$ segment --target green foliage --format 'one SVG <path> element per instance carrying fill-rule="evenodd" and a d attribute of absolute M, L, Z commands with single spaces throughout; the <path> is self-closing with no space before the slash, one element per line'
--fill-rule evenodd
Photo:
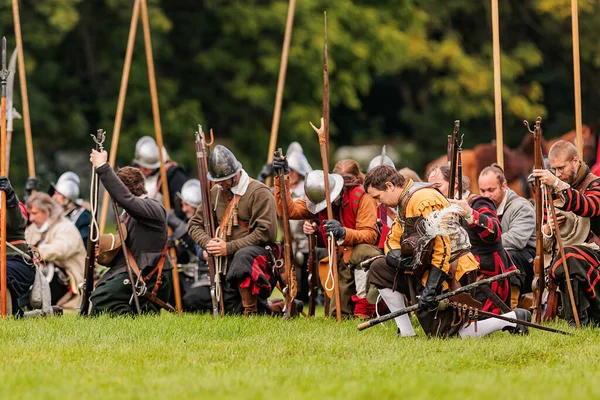
<path fill-rule="evenodd" d="M 341 325 L 323 317 L 285 321 L 268 317 L 241 318 L 233 317 L 214 319 L 210 316 L 164 314 L 156 317 L 122 318 L 78 318 L 73 315 L 49 319 L 0 321 L 0 344 L 3 348 L 0 369 L 3 378 L 0 393 L 1 398 L 42 399 L 84 398 L 89 399 L 205 398 L 232 399 L 396 399 L 400 398 L 443 399 L 483 398 L 490 399 L 531 399 L 598 398 L 600 391 L 595 379 L 598 373 L 600 338 L 596 329 L 579 330 L 571 337 L 533 330 L 529 336 L 518 337 L 502 331 L 480 339 L 427 340 L 419 327 L 417 338 L 397 338 L 393 321 L 362 332 L 356 330 L 357 321 L 344 321 Z"/>
<path fill-rule="evenodd" d="M 331 147 L 371 143 L 387 143 L 397 147 L 404 163 L 420 171 L 427 161 L 445 152 L 445 136 L 455 119 L 461 119 L 467 147 L 494 139 L 494 113 L 490 2 L 424 0 L 420 1 L 303 0 L 297 2 L 278 141 L 283 148 L 292 140 L 301 141 L 312 164 L 319 165 L 318 141 L 307 121 L 318 123 L 321 113 L 322 77 L 323 10 L 327 10 L 331 105 Z M 232 147 L 250 173 L 257 173 L 266 158 L 287 10 L 287 1 L 150 0 L 149 13 L 162 123 L 166 145 L 172 157 L 194 172 L 193 134 L 198 123 L 215 130 L 217 141 Z M 86 151 L 91 145 L 88 134 L 100 127 L 106 129 L 111 140 L 132 8 L 131 0 L 21 0 L 20 5 L 36 163 L 43 182 L 53 179 L 66 167 L 59 161 L 60 151 Z M 543 115 L 547 136 L 557 136 L 573 128 L 574 116 L 570 0 L 513 0 L 500 2 L 500 26 L 502 53 L 502 86 L 505 142 L 515 147 L 525 134 L 520 121 Z M 154 134 L 142 27 L 139 23 L 117 158 L 120 165 L 130 162 L 137 138 Z M 600 7 L 596 0 L 579 1 L 583 121 L 596 126 L 600 121 L 594 110 L 600 105 L 599 75 L 600 47 L 596 39 Z M 26 174 L 22 121 L 16 121 L 11 179 L 22 182 Z M 0 0 L 0 27 L 14 47 L 11 1 Z M 21 111 L 17 79 L 14 104 Z M 86 176 L 88 168 L 76 171 Z"/>

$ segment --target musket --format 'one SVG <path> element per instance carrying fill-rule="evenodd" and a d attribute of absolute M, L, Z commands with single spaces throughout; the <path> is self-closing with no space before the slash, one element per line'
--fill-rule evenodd
<path fill-rule="evenodd" d="M 292 254 L 292 237 L 289 220 L 288 207 L 288 195 L 285 178 L 285 171 L 278 171 L 279 185 L 282 206 L 281 209 L 281 215 L 283 230 L 283 254 L 284 268 L 287 279 L 286 280 L 287 287 L 284 291 L 285 302 L 284 319 L 288 319 L 294 316 L 295 312 L 294 307 L 294 302 L 297 292 L 296 270 Z M 283 154 L 281 147 L 275 153 L 275 157 L 281 158 Z"/>
<path fill-rule="evenodd" d="M 536 223 L 535 231 L 536 233 L 536 253 L 533 264 L 534 276 L 532 283 L 532 289 L 534 297 L 534 308 L 532 318 L 534 322 L 539 323 L 542 321 L 542 317 L 543 295 L 545 287 L 544 264 L 543 266 L 544 255 L 542 231 L 543 206 L 542 199 L 542 190 L 540 178 L 535 177 L 534 183 L 535 191 L 535 201 Z M 540 169 L 544 168 L 541 150 L 541 141 L 542 137 L 541 128 L 541 117 L 537 117 L 534 130 L 531 130 L 528 121 L 523 121 L 529 132 L 533 134 L 534 138 L 534 169 Z"/>
<path fill-rule="evenodd" d="M 6 206 L 6 194 L 3 190 L 0 194 L 1 198 L 0 203 L 0 295 L 1 299 L 0 304 L 0 312 L 2 317 L 7 316 L 7 276 L 6 259 L 7 229 Z M 6 67 L 6 38 L 2 37 L 1 62 L 2 68 L 0 72 L 1 95 L 0 112 L 0 122 L 1 126 L 0 137 L 0 176 L 4 177 L 7 176 L 6 149 L 7 134 L 6 133 L 6 86 L 9 73 Z"/>
<path fill-rule="evenodd" d="M 195 133 L 195 143 L 197 163 L 198 175 L 200 183 L 200 187 L 202 203 L 202 210 L 204 230 L 209 237 L 215 238 L 215 230 L 214 219 L 211 206 L 210 185 L 207 176 L 208 169 L 207 158 L 208 158 L 206 146 L 204 139 L 204 133 L 201 125 L 198 125 L 198 132 Z M 220 285 L 220 280 L 216 268 L 214 256 L 208 254 L 207 262 L 209 270 L 210 290 L 214 318 L 224 314 L 224 308 L 223 303 L 220 297 L 221 290 Z M 213 135 L 212 130 L 210 132 L 212 140 Z"/>
<path fill-rule="evenodd" d="M 455 290 L 444 293 L 436 297 L 435 301 L 439 303 L 440 302 L 458 294 L 468 292 L 481 286 L 493 283 L 493 282 L 508 278 L 519 273 L 518 269 L 484 279 L 478 281 L 461 287 Z M 357 326 L 358 330 L 363 330 L 369 328 L 378 324 L 405 314 L 419 310 L 419 304 L 413 305 L 382 316 L 378 318 L 370 320 L 360 324 Z"/>
<path fill-rule="evenodd" d="M 324 114 L 321 120 L 321 125 L 318 130 L 311 122 L 310 125 L 318 135 L 323 168 L 324 182 L 327 211 L 327 217 L 329 221 L 334 219 L 331 202 L 329 182 L 329 157 L 328 153 L 329 145 L 329 88 L 328 75 L 327 52 L 326 25 L 326 12 L 325 14 L 325 26 L 324 55 L 324 89 L 323 96 Z M 342 318 L 341 309 L 341 296 L 339 284 L 339 276 L 337 254 L 337 247 L 336 240 L 332 238 L 327 238 L 332 257 L 329 261 L 333 277 L 334 287 L 334 293 L 336 304 L 336 320 L 341 323 Z"/>
<path fill-rule="evenodd" d="M 86 257 L 84 271 L 84 280 L 82 290 L 82 295 L 79 313 L 80 316 L 85 316 L 89 314 L 90 297 L 94 287 L 94 272 L 96 261 L 96 247 L 99 237 L 99 232 L 97 223 L 98 213 L 97 215 L 98 193 L 98 177 L 93 168 L 91 180 L 91 195 L 90 202 L 92 205 L 92 210 L 93 214 L 89 224 L 89 233 L 86 246 Z M 98 129 L 95 135 L 91 135 L 95 143 L 95 150 L 100 153 L 104 150 L 103 145 L 105 138 L 105 133 L 102 129 Z"/>
<path fill-rule="evenodd" d="M 16 65 L 18 52 L 16 47 L 11 56 L 8 67 L 9 71 L 9 75 L 7 81 L 7 103 L 6 107 L 7 115 L 7 141 L 6 152 L 7 174 L 9 174 L 10 164 L 10 157 L 13 128 L 13 119 L 21 119 L 21 115 L 14 109 L 13 104 L 14 82 L 14 78 L 16 74 Z"/>
<path fill-rule="evenodd" d="M 458 139 L 460 124 L 460 120 L 456 120 L 454 123 L 454 128 L 452 138 L 452 144 L 450 162 L 450 172 L 448 192 L 448 199 L 455 199 L 455 185 L 457 174 L 456 176 L 458 157 Z"/>
<path fill-rule="evenodd" d="M 316 254 L 316 234 L 307 235 L 308 239 L 308 259 L 307 263 L 308 275 L 308 315 L 311 317 L 315 315 L 316 305 L 316 301 L 318 289 L 317 257 Z"/>
<path fill-rule="evenodd" d="M 464 187 L 463 189 L 462 159 L 462 146 L 464 137 L 464 133 L 461 137 L 461 141 L 457 143 L 457 174 L 458 188 L 457 199 L 460 200 L 462 199 Z"/>
<path fill-rule="evenodd" d="M 509 322 L 537 329 L 569 336 L 573 335 L 572 333 L 548 327 L 534 323 L 526 321 L 521 320 L 503 315 L 494 314 L 472 306 L 454 301 L 453 302 L 451 298 L 449 301 L 447 300 L 447 305 L 456 309 L 459 310 L 466 315 L 474 315 L 475 320 L 480 316 L 498 319 Z"/>

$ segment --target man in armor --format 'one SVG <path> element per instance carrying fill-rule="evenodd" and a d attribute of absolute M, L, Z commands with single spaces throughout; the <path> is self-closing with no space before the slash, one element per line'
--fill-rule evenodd
<path fill-rule="evenodd" d="M 53 199 L 61 205 L 64 211 L 63 216 L 73 222 L 79 231 L 85 245 L 87 243 L 91 215 L 90 211 L 85 208 L 83 201 L 79 198 L 80 190 L 79 186 L 80 182 L 79 176 L 73 172 L 69 171 L 62 174 L 56 183 L 53 183 L 49 192 Z"/>
<path fill-rule="evenodd" d="M 269 255 L 265 249 L 267 245 L 273 247 L 277 234 L 277 218 L 273 195 L 265 185 L 249 177 L 242 165 L 231 151 L 222 145 L 218 145 L 210 152 L 208 179 L 216 183 L 211 190 L 211 205 L 215 211 L 214 220 L 217 227 L 215 237 L 211 237 L 205 232 L 201 206 L 190 221 L 188 231 L 193 240 L 210 255 L 216 258 L 217 271 L 225 276 L 225 280 L 222 284 L 224 305 L 226 313 L 242 313 L 246 316 L 258 313 L 267 313 L 271 311 L 267 301 L 272 291 L 274 281 L 267 260 Z"/>
<path fill-rule="evenodd" d="M 396 217 L 385 244 L 386 257 L 375 260 L 371 265 L 369 276 L 370 283 L 375 285 L 391 312 L 405 307 L 403 293 L 410 297 L 412 302 L 420 305 L 416 314 L 427 336 L 451 336 L 472 337 L 483 336 L 501 329 L 517 333 L 527 333 L 526 327 L 491 318 L 477 323 L 477 327 L 461 318 L 454 308 L 440 309 L 435 298 L 444 291 L 475 280 L 478 267 L 477 262 L 469 250 L 470 246 L 469 239 L 456 214 L 450 210 L 448 200 L 431 184 L 408 181 L 391 166 L 383 165 L 374 168 L 365 179 L 365 187 L 369 195 L 390 207 L 398 207 Z M 415 336 L 407 314 L 396 318 L 400 336 Z M 504 315 L 521 320 L 530 320 L 530 312 L 518 309 Z"/>
<path fill-rule="evenodd" d="M 353 160 L 341 160 L 334 169 L 334 173 L 329 175 L 330 198 L 333 206 L 335 219 L 327 220 L 324 180 L 323 171 L 315 170 L 307 175 L 304 185 L 307 198 L 294 201 L 288 193 L 288 214 L 290 219 L 311 220 L 316 217 L 319 222 L 320 229 L 312 222 L 304 225 L 304 230 L 308 235 L 318 230 L 325 245 L 328 234 L 333 235 L 338 244 L 338 265 L 341 300 L 341 311 L 343 315 L 370 318 L 375 310 L 366 299 L 366 272 L 358 266 L 364 259 L 380 254 L 375 245 L 377 240 L 376 217 L 376 204 L 370 197 L 366 196 L 362 185 L 362 176 L 357 162 Z M 274 167 L 276 171 L 281 169 L 289 176 L 290 169 L 287 158 L 274 159 Z M 282 207 L 278 181 L 276 176 L 275 195 L 278 211 Z M 328 293 L 332 293 L 331 279 L 321 279 L 324 288 Z M 331 315 L 335 314 L 336 303 L 332 300 L 330 311 Z M 320 264 L 328 264 L 329 258 L 321 260 Z M 328 270 L 327 265 L 323 270 Z"/>
<path fill-rule="evenodd" d="M 149 136 L 144 136 L 137 141 L 135 148 L 135 157 L 133 161 L 133 166 L 139 168 L 145 179 L 145 187 L 149 197 L 157 200 L 163 204 L 160 170 L 159 150 L 158 146 L 153 138 Z M 185 215 L 181 209 L 181 205 L 176 200 L 176 193 L 180 191 L 183 185 L 187 181 L 187 177 L 182 167 L 175 162 L 171 160 L 164 146 L 162 152 L 163 159 L 165 166 L 169 194 L 171 207 L 175 210 L 176 215 L 180 218 L 185 218 Z"/>

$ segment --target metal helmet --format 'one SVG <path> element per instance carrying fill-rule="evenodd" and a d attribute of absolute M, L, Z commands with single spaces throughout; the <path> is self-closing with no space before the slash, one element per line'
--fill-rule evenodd
<path fill-rule="evenodd" d="M 291 143 L 290 144 L 287 149 L 286 154 L 288 155 L 294 152 L 298 152 L 302 154 L 303 154 L 303 149 L 299 142 L 295 141 Z"/>
<path fill-rule="evenodd" d="M 374 168 L 381 165 L 387 165 L 391 166 L 395 169 L 396 168 L 394 163 L 388 156 L 384 155 L 378 155 L 371 160 L 368 167 L 367 172 L 368 173 Z"/>
<path fill-rule="evenodd" d="M 135 157 L 134 162 L 142 167 L 150 169 L 156 169 L 160 167 L 160 162 L 159 158 L 158 147 L 155 141 L 152 137 L 148 136 L 144 136 L 138 140 L 135 147 Z"/>
<path fill-rule="evenodd" d="M 313 170 L 304 154 L 299 152 L 295 151 L 291 153 L 288 153 L 287 158 L 288 164 L 290 169 L 296 171 L 300 175 L 304 177 Z"/>
<path fill-rule="evenodd" d="M 314 214 L 318 213 L 326 208 L 326 197 L 323 170 L 315 170 L 307 174 L 304 184 L 305 192 L 307 196 L 306 205 L 310 212 Z M 328 177 L 330 193 L 330 198 L 332 202 L 340 195 L 344 185 L 344 180 L 342 176 L 338 174 L 329 174 Z"/>
<path fill-rule="evenodd" d="M 208 179 L 214 182 L 218 182 L 226 180 L 233 177 L 242 170 L 242 165 L 231 151 L 224 146 L 218 144 L 211 152 L 209 158 L 209 171 L 207 175 Z"/>
<path fill-rule="evenodd" d="M 200 181 L 197 179 L 191 179 L 186 181 L 182 187 L 180 192 L 177 192 L 177 196 L 184 202 L 195 208 L 199 207 L 202 201 L 200 189 Z"/>
<path fill-rule="evenodd" d="M 54 190 L 69 200 L 74 201 L 78 201 L 80 189 L 79 191 L 80 177 L 74 172 L 69 171 L 62 174 L 59 178 L 56 183 L 51 183 Z"/>

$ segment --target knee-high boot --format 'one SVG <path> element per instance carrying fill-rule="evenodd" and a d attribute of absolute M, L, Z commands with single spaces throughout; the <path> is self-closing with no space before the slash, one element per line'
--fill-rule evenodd
<path fill-rule="evenodd" d="M 251 314 L 257 314 L 257 295 L 252 294 L 252 288 L 241 288 L 240 286 L 239 290 L 242 300 L 242 304 L 244 308 L 244 316 L 248 316 Z"/>

